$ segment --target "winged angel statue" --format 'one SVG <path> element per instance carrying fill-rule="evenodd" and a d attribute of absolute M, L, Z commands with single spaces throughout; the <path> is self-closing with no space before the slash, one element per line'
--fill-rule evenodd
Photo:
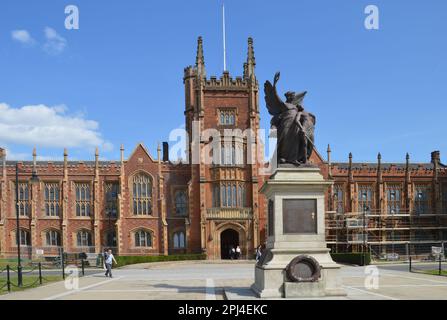
<path fill-rule="evenodd" d="M 271 121 L 271 125 L 273 129 L 277 128 L 277 153 L 279 164 L 291 164 L 295 166 L 307 165 L 314 146 L 314 130 L 316 122 L 316 117 L 312 114 L 304 110 L 302 103 L 307 92 L 297 93 L 289 91 L 285 94 L 286 102 L 282 101 L 277 92 L 276 85 L 280 77 L 280 73 L 276 72 L 273 86 L 270 81 L 266 81 L 264 88 L 266 105 L 269 112 L 273 117 Z"/>

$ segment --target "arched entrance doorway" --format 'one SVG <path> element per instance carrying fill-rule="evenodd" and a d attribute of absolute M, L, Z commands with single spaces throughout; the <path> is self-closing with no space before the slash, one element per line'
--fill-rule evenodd
<path fill-rule="evenodd" d="M 221 233 L 220 238 L 221 255 L 221 259 L 230 259 L 230 251 L 232 247 L 235 247 L 239 245 L 239 233 L 236 231 L 232 229 L 227 229 Z"/>

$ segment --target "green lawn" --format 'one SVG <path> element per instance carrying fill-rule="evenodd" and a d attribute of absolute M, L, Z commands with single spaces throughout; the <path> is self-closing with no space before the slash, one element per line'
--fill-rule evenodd
<path fill-rule="evenodd" d="M 8 264 L 11 269 L 17 270 L 17 259 L 0 259 L 0 272 L 6 268 Z M 28 259 L 22 259 L 22 268 L 24 271 L 33 269 L 37 269 L 39 260 L 32 261 Z M 55 266 L 51 264 L 50 266 L 49 264 L 43 262 L 42 265 L 42 269 L 45 269 L 54 268 Z"/>
<path fill-rule="evenodd" d="M 17 259 L 0 259 L 0 270 L 1 270 L 5 269 L 7 265 L 9 265 L 11 269 L 12 268 L 16 269 L 17 267 Z M 27 259 L 23 259 L 22 258 L 21 263 L 24 269 L 28 269 L 30 268 L 29 263 L 30 265 L 31 260 Z"/>
<path fill-rule="evenodd" d="M 19 288 L 17 286 L 17 276 L 11 277 L 11 292 L 13 292 L 25 290 L 30 288 L 34 288 L 40 286 L 39 280 L 38 279 L 38 275 L 24 275 L 23 278 L 23 287 Z M 50 282 L 61 281 L 63 280 L 61 275 L 48 275 L 44 276 L 43 283 L 43 285 Z M 0 278 L 0 287 L 4 288 L 1 289 L 0 290 L 0 295 L 2 294 L 6 294 L 8 293 L 6 285 L 5 287 L 3 287 L 6 284 L 6 278 L 7 277 L 3 278 L 4 277 Z"/>
<path fill-rule="evenodd" d="M 423 273 L 433 275 L 439 275 L 439 270 L 423 270 L 425 271 L 420 271 Z M 447 270 L 442 270 L 441 273 L 442 276 L 447 276 Z"/>
<path fill-rule="evenodd" d="M 7 265 L 10 265 L 11 269 L 12 267 L 16 268 L 17 264 L 17 258 L 15 261 L 11 259 L 0 259 L 0 270 L 1 270 L 5 269 Z"/>

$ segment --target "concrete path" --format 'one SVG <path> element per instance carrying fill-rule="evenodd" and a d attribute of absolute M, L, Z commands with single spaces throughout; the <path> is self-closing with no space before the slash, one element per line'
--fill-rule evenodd
<path fill-rule="evenodd" d="M 68 282 L 67 288 L 64 281 L 25 291 L 0 296 L 0 300 L 18 300 L 29 299 L 64 300 L 139 299 L 160 300 L 164 299 L 218 300 L 224 299 L 224 289 L 228 298 L 233 299 L 253 299 L 254 297 L 248 289 L 253 282 L 254 264 L 246 261 L 222 262 L 196 261 L 198 262 L 177 262 L 135 265 L 113 271 L 114 279 L 105 278 L 102 273 L 87 276 Z M 369 273 L 365 273 L 365 267 L 342 267 L 341 275 L 344 286 L 348 293 L 347 299 L 361 300 L 437 299 L 447 299 L 447 278 L 420 274 L 380 267 L 376 270 L 369 268 Z M 367 276 L 374 273 L 378 271 L 377 283 Z M 367 284 L 378 284 L 378 288 L 365 287 L 365 279 Z M 72 285 L 79 281 L 77 288 Z"/>

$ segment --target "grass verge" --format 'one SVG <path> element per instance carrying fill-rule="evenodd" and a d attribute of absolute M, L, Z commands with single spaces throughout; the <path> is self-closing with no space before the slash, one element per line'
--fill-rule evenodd
<path fill-rule="evenodd" d="M 121 267 L 127 265 L 133 264 L 148 263 L 160 262 L 171 261 L 176 261 L 199 260 L 206 260 L 206 254 L 183 254 L 181 255 L 155 256 L 121 256 L 115 257 L 118 263 L 117 267 Z"/>
<path fill-rule="evenodd" d="M 421 270 L 416 272 L 426 274 L 432 275 L 436 275 L 439 276 L 439 275 L 443 276 L 447 276 L 447 270 L 443 270 L 442 269 L 441 274 L 439 274 L 439 270 Z"/>
<path fill-rule="evenodd" d="M 16 292 L 26 290 L 32 288 L 39 287 L 40 285 L 39 279 L 38 275 L 23 276 L 23 287 L 17 287 L 17 283 L 18 281 L 17 276 L 11 277 L 10 282 L 11 280 L 11 292 Z M 49 275 L 43 277 L 42 285 L 52 282 L 59 281 L 63 280 L 62 276 L 58 275 Z M 8 293 L 6 283 L 6 277 L 0 277 L 0 284 L 0 295 Z"/>

